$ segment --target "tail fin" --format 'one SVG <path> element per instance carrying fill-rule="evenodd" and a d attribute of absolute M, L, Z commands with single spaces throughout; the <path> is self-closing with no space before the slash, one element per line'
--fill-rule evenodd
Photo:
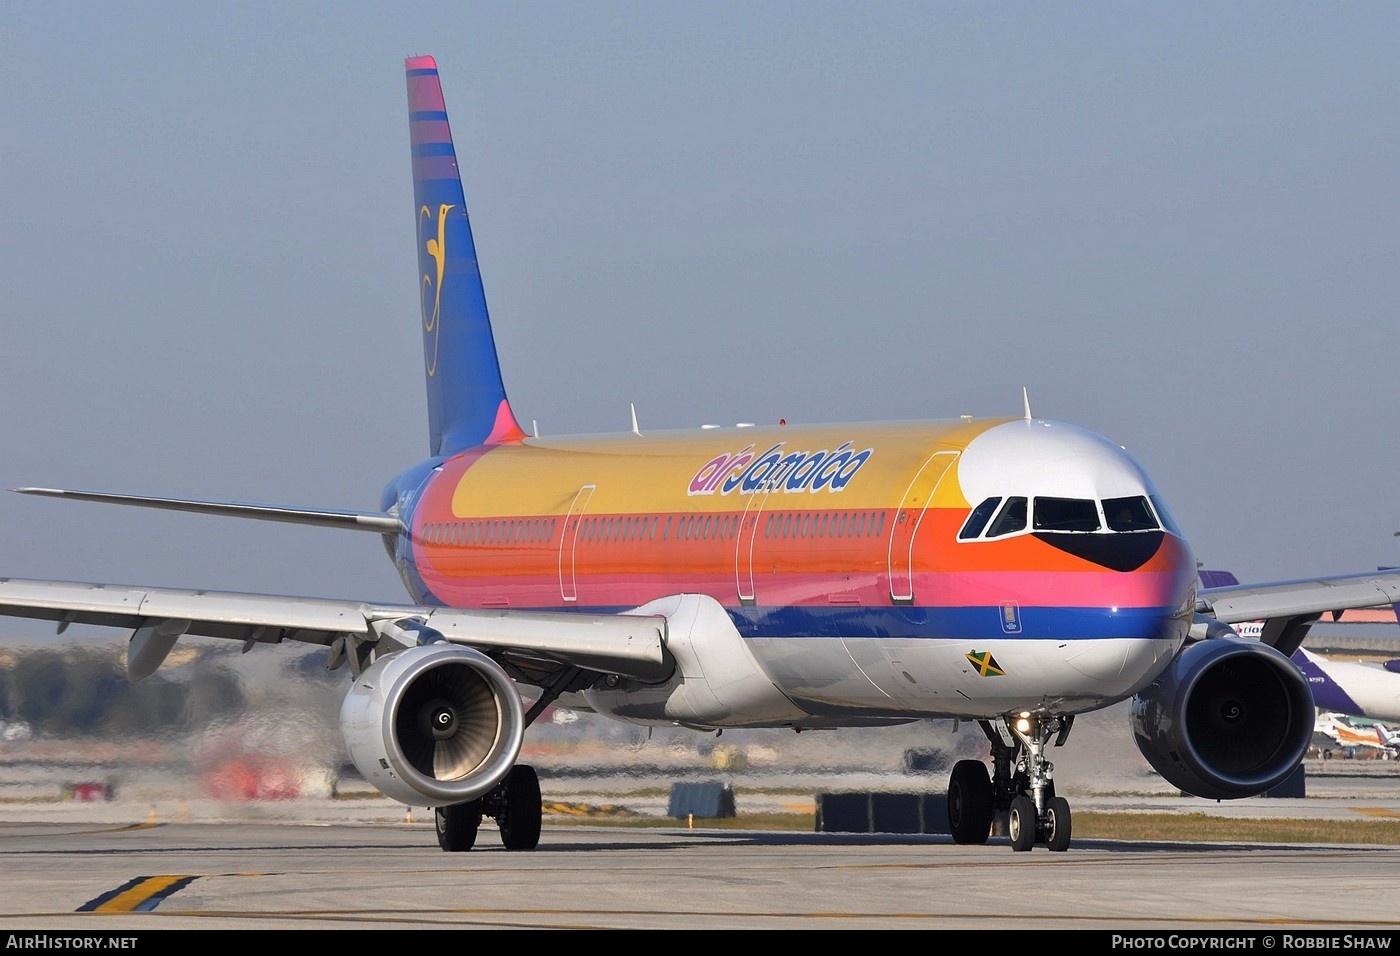
<path fill-rule="evenodd" d="M 482 444 L 515 441 L 526 437 L 512 411 L 504 389 L 462 185 L 435 60 L 427 55 L 405 60 L 416 214 L 420 285 L 431 455 L 439 456 Z"/>
<path fill-rule="evenodd" d="M 1218 570 L 1200 569 L 1198 573 L 1202 586 L 1208 588 L 1237 585 L 1240 583 L 1237 578 L 1232 572 L 1224 570 Z"/>

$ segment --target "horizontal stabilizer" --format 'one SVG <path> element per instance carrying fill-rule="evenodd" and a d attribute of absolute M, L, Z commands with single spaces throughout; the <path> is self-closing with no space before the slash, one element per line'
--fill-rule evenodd
<path fill-rule="evenodd" d="M 205 501 L 33 487 L 11 489 L 22 494 L 137 506 L 160 509 L 247 518 L 307 525 L 372 531 L 384 534 L 396 534 L 403 528 L 397 516 L 382 512 L 293 508 L 255 503 Z"/>

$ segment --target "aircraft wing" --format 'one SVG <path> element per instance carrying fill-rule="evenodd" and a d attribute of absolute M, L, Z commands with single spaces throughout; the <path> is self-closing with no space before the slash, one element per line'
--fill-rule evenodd
<path fill-rule="evenodd" d="M 1204 588 L 1198 592 L 1196 613 L 1227 624 L 1264 620 L 1262 639 L 1289 656 L 1298 649 L 1308 628 L 1324 614 L 1350 609 L 1392 604 L 1400 599 L 1400 571 L 1388 570 L 1246 585 L 1234 584 Z"/>
<path fill-rule="evenodd" d="M 586 672 L 615 674 L 647 680 L 662 679 L 671 669 L 664 648 L 666 618 L 657 615 L 590 614 L 570 612 L 473 610 L 413 605 L 396 605 L 272 595 L 0 578 L 0 615 L 57 622 L 59 632 L 74 623 L 132 629 L 127 666 L 130 680 L 137 681 L 155 671 L 178 639 L 185 634 L 242 641 L 245 653 L 258 645 L 294 640 L 329 647 L 329 668 L 348 661 L 358 675 L 372 647 L 390 641 L 395 649 L 416 644 L 423 628 L 438 632 L 450 642 L 468 645 L 498 660 L 520 681 L 541 685 L 567 669 L 575 669 L 574 680 Z"/>

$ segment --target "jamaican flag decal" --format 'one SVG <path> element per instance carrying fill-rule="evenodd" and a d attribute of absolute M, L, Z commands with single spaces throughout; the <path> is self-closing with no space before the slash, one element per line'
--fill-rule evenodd
<path fill-rule="evenodd" d="M 978 652 L 974 650 L 966 654 L 965 658 L 976 667 L 980 676 L 1004 676 L 1005 672 L 996 662 L 991 652 Z"/>

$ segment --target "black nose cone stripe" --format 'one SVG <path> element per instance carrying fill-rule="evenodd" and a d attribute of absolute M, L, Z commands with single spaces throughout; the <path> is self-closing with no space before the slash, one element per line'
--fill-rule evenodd
<path fill-rule="evenodd" d="M 1136 570 L 1154 556 L 1161 547 L 1164 532 L 1160 531 L 1098 534 L 1039 532 L 1032 536 L 1058 549 L 1090 562 L 1116 571 L 1125 572 Z"/>

